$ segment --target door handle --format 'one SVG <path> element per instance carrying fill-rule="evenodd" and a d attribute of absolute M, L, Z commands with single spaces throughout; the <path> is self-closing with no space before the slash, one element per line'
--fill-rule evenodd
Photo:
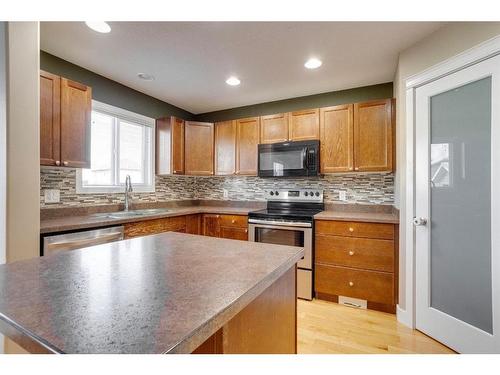
<path fill-rule="evenodd" d="M 420 218 L 415 217 L 414 219 L 413 217 L 413 224 L 416 226 L 425 226 L 427 223 L 427 219 L 425 218 L 420 217 Z"/>

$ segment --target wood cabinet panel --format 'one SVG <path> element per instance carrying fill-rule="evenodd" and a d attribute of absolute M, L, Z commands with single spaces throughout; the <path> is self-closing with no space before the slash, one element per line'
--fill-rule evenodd
<path fill-rule="evenodd" d="M 319 109 L 311 109 L 299 111 L 291 112 L 289 116 L 289 139 L 292 141 L 296 141 L 316 139 L 320 139 L 319 120 Z"/>
<path fill-rule="evenodd" d="M 296 281 L 296 269 L 294 267 L 283 274 L 280 278 L 226 324 L 222 327 L 223 335 L 223 353 L 230 354 L 295 354 L 297 349 Z"/>
<path fill-rule="evenodd" d="M 239 175 L 257 175 L 258 155 L 258 147 L 260 136 L 260 121 L 258 117 L 249 118 L 236 120 L 237 138 L 236 172 Z"/>
<path fill-rule="evenodd" d="M 243 215 L 220 215 L 220 224 L 221 226 L 230 227 L 243 228 L 247 228 L 248 222 L 248 217 Z"/>
<path fill-rule="evenodd" d="M 220 236 L 218 237 L 229 239 L 248 241 L 248 230 L 247 228 L 227 227 L 221 226 L 220 229 Z"/>
<path fill-rule="evenodd" d="M 223 122 L 219 122 L 215 124 L 215 175 L 231 175 L 235 173 L 236 163 L 236 121 L 225 121 Z"/>
<path fill-rule="evenodd" d="M 320 139 L 321 153 L 320 157 L 322 173 L 347 172 L 354 170 L 353 157 L 353 105 L 349 104 L 320 109 Z"/>
<path fill-rule="evenodd" d="M 187 215 L 186 218 L 186 233 L 193 234 L 201 234 L 201 215 L 197 214 L 193 214 L 195 215 Z"/>
<path fill-rule="evenodd" d="M 40 164 L 45 165 L 52 166 L 60 164 L 60 109 L 60 77 L 51 73 L 40 71 Z"/>
<path fill-rule="evenodd" d="M 262 116 L 260 118 L 261 125 L 260 130 L 260 143 L 273 143 L 284 142 L 289 139 L 289 113 L 280 113 L 282 114 L 277 114 Z"/>
<path fill-rule="evenodd" d="M 171 231 L 186 232 L 186 216 L 179 216 L 177 217 L 172 217 L 148 220 L 139 222 L 128 223 L 124 224 L 124 236 L 126 239 L 136 237 L 154 234 Z"/>
<path fill-rule="evenodd" d="M 348 296 L 385 304 L 395 304 L 394 287 L 394 276 L 392 273 L 380 272 L 349 268 L 332 266 L 320 264 L 316 264 L 315 281 L 315 291 L 331 295 L 339 295 Z"/>
<path fill-rule="evenodd" d="M 206 236 L 216 237 L 220 237 L 220 221 L 219 219 L 220 215 L 216 214 L 204 214 L 202 220 L 202 225 L 203 231 L 202 229 L 202 234 Z"/>
<path fill-rule="evenodd" d="M 185 123 L 185 174 L 190 175 L 214 175 L 214 124 L 212 123 L 187 121 Z"/>
<path fill-rule="evenodd" d="M 355 171 L 389 171 L 393 169 L 393 133 L 391 99 L 381 100 L 354 104 L 354 167 Z"/>
<path fill-rule="evenodd" d="M 315 240 L 315 256 L 316 262 L 330 265 L 334 265 L 380 271 L 393 272 L 395 268 L 394 245 L 394 241 L 390 240 L 385 240 L 324 235 L 316 235 Z"/>
<path fill-rule="evenodd" d="M 185 127 L 184 120 L 174 117 L 156 119 L 156 174 L 160 175 L 173 174 L 184 174 L 184 131 Z"/>
<path fill-rule="evenodd" d="M 92 97 L 91 88 L 74 81 L 69 80 L 65 78 L 61 78 L 61 131 L 60 135 L 61 143 L 61 160 L 63 166 L 79 168 L 90 168 L 90 136 L 91 130 L 90 126 L 92 105 L 91 104 Z"/>
<path fill-rule="evenodd" d="M 393 240 L 395 235 L 394 224 L 376 223 L 353 222 L 339 221 L 335 221 L 319 220 L 315 222 L 317 234 L 327 234 L 340 236 L 368 238 Z"/>

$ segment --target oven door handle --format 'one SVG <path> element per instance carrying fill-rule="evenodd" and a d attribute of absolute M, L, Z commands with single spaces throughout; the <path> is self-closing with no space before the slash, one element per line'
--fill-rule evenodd
<path fill-rule="evenodd" d="M 248 223 L 255 224 L 260 224 L 276 226 L 292 227 L 296 227 L 311 228 L 313 224 L 306 222 L 280 222 L 264 220 L 256 219 L 250 219 L 249 218 Z"/>

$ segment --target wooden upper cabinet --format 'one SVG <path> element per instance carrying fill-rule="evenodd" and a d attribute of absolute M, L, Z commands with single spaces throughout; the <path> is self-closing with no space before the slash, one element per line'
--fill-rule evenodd
<path fill-rule="evenodd" d="M 354 171 L 391 171 L 393 168 L 393 136 L 392 113 L 392 99 L 386 99 L 354 104 Z"/>
<path fill-rule="evenodd" d="M 260 143 L 275 143 L 288 141 L 289 137 L 289 113 L 282 113 L 278 114 L 263 116 L 260 117 Z"/>
<path fill-rule="evenodd" d="M 223 122 L 219 122 L 215 124 L 215 175 L 231 175 L 235 173 L 236 161 L 236 121 L 225 121 Z"/>
<path fill-rule="evenodd" d="M 173 174 L 184 174 L 184 154 L 185 125 L 184 120 L 174 117 L 167 117 L 156 120 L 156 174 L 160 175 Z"/>
<path fill-rule="evenodd" d="M 323 108 L 320 109 L 320 141 L 321 151 L 320 155 L 321 167 L 321 173 L 347 172 L 352 171 L 354 167 L 353 162 L 353 105 L 349 104 Z"/>
<path fill-rule="evenodd" d="M 60 164 L 60 77 L 56 75 L 42 71 L 40 73 L 40 164 L 52 166 Z"/>
<path fill-rule="evenodd" d="M 319 123 L 319 109 L 309 109 L 311 110 L 306 110 L 291 112 L 289 116 L 289 140 L 291 141 L 312 140 L 320 138 Z"/>
<path fill-rule="evenodd" d="M 91 88 L 77 82 L 65 78 L 61 78 L 61 125 L 60 129 L 61 159 L 63 166 L 79 168 L 90 168 L 90 149 L 91 119 L 92 97 Z"/>
<path fill-rule="evenodd" d="M 190 175 L 214 175 L 214 123 L 186 121 L 185 124 L 185 174 Z"/>
<path fill-rule="evenodd" d="M 237 141 L 236 174 L 241 175 L 257 175 L 257 168 L 258 148 L 260 132 L 260 124 L 259 117 L 248 118 L 236 120 Z"/>

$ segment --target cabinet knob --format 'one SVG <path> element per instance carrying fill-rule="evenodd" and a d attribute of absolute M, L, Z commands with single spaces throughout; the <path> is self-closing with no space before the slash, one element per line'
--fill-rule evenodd
<path fill-rule="evenodd" d="M 245 233 L 248 233 L 248 229 L 245 229 Z"/>
<path fill-rule="evenodd" d="M 60 166 L 61 163 L 58 159 L 56 162 L 55 160 L 55 165 L 58 166 Z"/>
<path fill-rule="evenodd" d="M 355 254 L 354 251 L 350 250 L 352 251 L 349 251 L 349 255 L 352 256 Z"/>
<path fill-rule="evenodd" d="M 357 167 L 353 168 L 357 171 L 359 170 L 359 167 Z"/>
<path fill-rule="evenodd" d="M 352 232 L 354 231 L 354 228 L 353 227 L 349 227 L 349 231 Z"/>
<path fill-rule="evenodd" d="M 68 162 L 66 161 L 64 161 L 63 164 L 64 166 L 68 166 Z"/>
<path fill-rule="evenodd" d="M 236 222 L 233 218 L 231 222 L 233 224 Z"/>
<path fill-rule="evenodd" d="M 353 167 L 351 167 L 348 169 L 352 171 L 353 169 Z"/>
<path fill-rule="evenodd" d="M 351 287 L 355 285 L 354 284 L 351 280 L 349 283 L 350 288 Z"/>
<path fill-rule="evenodd" d="M 174 175 L 175 174 L 179 172 L 176 170 L 173 171 Z"/>

